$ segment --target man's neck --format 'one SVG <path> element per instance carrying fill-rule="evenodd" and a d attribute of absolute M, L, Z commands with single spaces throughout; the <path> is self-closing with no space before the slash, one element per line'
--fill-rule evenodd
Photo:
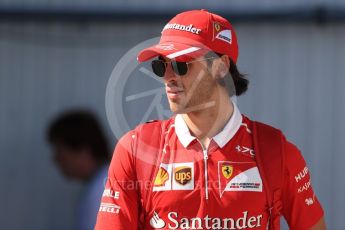
<path fill-rule="evenodd" d="M 213 137 L 221 131 L 232 116 L 234 109 L 234 107 L 231 101 L 228 97 L 224 97 L 227 99 L 218 101 L 214 106 L 200 111 L 188 113 L 182 115 L 192 135 L 198 138 L 206 149 L 207 147 L 212 137 Z"/>

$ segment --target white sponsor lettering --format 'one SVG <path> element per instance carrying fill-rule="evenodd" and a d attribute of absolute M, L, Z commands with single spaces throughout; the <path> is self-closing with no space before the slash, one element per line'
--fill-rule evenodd
<path fill-rule="evenodd" d="M 212 218 L 207 215 L 203 218 L 199 217 L 189 218 L 184 217 L 179 220 L 177 212 L 169 212 L 167 216 L 168 220 L 167 227 L 170 229 L 233 229 L 231 230 L 237 229 L 256 228 L 261 227 L 262 214 L 255 216 L 248 216 L 248 211 L 245 211 L 240 218 L 236 219 L 232 218 Z M 150 220 L 151 227 L 152 226 L 156 228 L 158 221 L 160 223 L 158 228 L 162 228 L 167 224 L 154 212 L 154 216 L 151 220 L 155 219 L 152 224 Z"/>
<path fill-rule="evenodd" d="M 245 191 L 262 192 L 262 181 L 257 167 L 254 167 L 241 173 L 236 176 L 229 181 L 224 191 Z"/>
<path fill-rule="evenodd" d="M 168 29 L 172 29 L 184 31 L 189 32 L 195 34 L 200 34 L 201 31 L 202 30 L 194 27 L 193 28 L 193 24 L 188 25 L 188 26 L 175 23 L 171 24 L 167 24 L 163 29 L 162 32 Z"/>
<path fill-rule="evenodd" d="M 172 222 L 173 222 L 174 225 L 169 224 L 169 228 L 173 229 L 177 229 L 179 226 L 179 222 L 175 219 L 176 218 L 177 218 L 178 216 L 177 212 L 171 212 L 169 213 L 168 214 L 168 219 Z M 174 215 L 175 217 L 175 218 L 173 218 Z"/>
<path fill-rule="evenodd" d="M 240 152 L 246 155 L 247 154 L 253 158 L 255 157 L 255 154 L 253 149 L 243 146 L 237 145 L 235 149 L 239 152 Z"/>
<path fill-rule="evenodd" d="M 108 203 L 101 203 L 99 210 L 99 212 L 104 212 L 118 214 L 120 209 L 120 206 L 114 204 Z"/>
<path fill-rule="evenodd" d="M 313 204 L 314 203 L 313 198 L 307 198 L 306 200 L 305 198 L 305 203 L 309 206 Z"/>
<path fill-rule="evenodd" d="M 231 31 L 229 30 L 223 30 L 221 31 L 217 34 L 216 39 L 218 39 L 226 42 L 230 44 L 232 43 L 232 38 Z"/>
<path fill-rule="evenodd" d="M 305 184 L 298 188 L 298 193 L 300 193 L 304 191 L 307 191 L 311 186 L 311 180 L 309 180 L 309 181 L 305 183 Z"/>
<path fill-rule="evenodd" d="M 120 193 L 121 192 L 110 190 L 112 189 L 105 189 L 103 193 L 102 197 L 108 197 L 116 199 L 119 199 Z"/>
<path fill-rule="evenodd" d="M 298 173 L 295 177 L 296 182 L 298 182 L 304 178 L 308 173 L 308 170 L 309 172 L 307 165 L 302 171 Z"/>

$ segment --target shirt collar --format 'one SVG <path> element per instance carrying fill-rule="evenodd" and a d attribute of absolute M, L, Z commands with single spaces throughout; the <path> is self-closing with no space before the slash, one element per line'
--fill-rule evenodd
<path fill-rule="evenodd" d="M 219 147 L 223 148 L 231 139 L 236 133 L 240 127 L 242 123 L 242 116 L 237 106 L 234 102 L 232 102 L 234 109 L 233 113 L 231 117 L 225 126 L 222 131 L 221 131 L 212 138 L 217 144 Z M 183 118 L 181 114 L 177 114 L 174 121 L 175 125 L 175 131 L 177 136 L 179 140 L 185 148 L 194 140 L 196 139 L 195 137 L 191 135 L 188 127 Z"/>

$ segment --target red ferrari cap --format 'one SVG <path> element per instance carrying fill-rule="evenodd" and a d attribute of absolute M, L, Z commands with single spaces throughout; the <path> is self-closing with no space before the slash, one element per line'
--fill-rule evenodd
<path fill-rule="evenodd" d="M 187 61 L 201 56 L 210 51 L 227 55 L 236 63 L 238 56 L 238 46 L 235 32 L 229 21 L 222 17 L 204 10 L 194 10 L 183 12 L 177 15 L 166 24 L 161 33 L 161 38 L 159 43 L 143 50 L 138 55 L 138 61 L 143 62 L 160 55 L 164 56 L 170 59 L 175 59 L 179 61 Z"/>

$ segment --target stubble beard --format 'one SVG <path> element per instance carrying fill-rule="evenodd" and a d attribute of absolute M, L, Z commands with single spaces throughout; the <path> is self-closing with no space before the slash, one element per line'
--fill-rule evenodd
<path fill-rule="evenodd" d="M 174 100 L 169 99 L 169 103 L 171 111 L 175 114 L 182 114 L 192 112 L 196 113 L 215 105 L 215 101 L 213 101 L 212 97 L 215 92 L 217 88 L 217 82 L 210 76 L 205 76 L 203 80 L 199 82 L 198 86 L 195 88 L 194 92 L 188 92 L 181 98 Z M 187 99 L 189 94 L 191 95 L 188 101 Z"/>

